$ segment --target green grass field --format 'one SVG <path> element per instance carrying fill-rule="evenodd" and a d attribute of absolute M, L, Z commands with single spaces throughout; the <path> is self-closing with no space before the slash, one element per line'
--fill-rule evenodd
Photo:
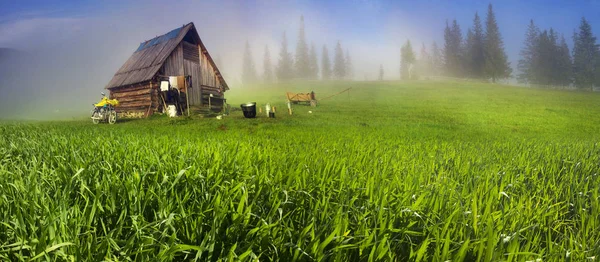
<path fill-rule="evenodd" d="M 224 118 L 164 118 L 124 121 L 114 125 L 93 125 L 90 120 L 59 122 L 0 122 L 0 260 L 147 261 L 177 260 L 244 261 L 583 261 L 600 257 L 600 94 L 523 88 L 464 82 L 366 82 L 298 83 L 228 92 L 228 102 L 236 109 L 249 100 L 278 106 L 277 118 L 244 119 L 239 109 Z M 321 101 L 318 107 L 294 106 L 294 116 L 287 115 L 284 91 L 303 92 L 316 91 L 318 99 L 350 87 L 352 91 Z"/>

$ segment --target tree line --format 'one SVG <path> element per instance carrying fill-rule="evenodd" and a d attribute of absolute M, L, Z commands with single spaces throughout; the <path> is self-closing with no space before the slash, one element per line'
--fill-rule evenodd
<path fill-rule="evenodd" d="M 344 53 L 340 40 L 336 44 L 333 57 L 333 61 L 331 61 L 327 45 L 323 45 L 321 53 L 321 60 L 319 66 L 317 51 L 314 43 L 308 44 L 304 24 L 304 17 L 301 16 L 295 53 L 293 54 L 289 51 L 287 37 L 285 32 L 283 32 L 281 46 L 279 50 L 279 57 L 277 65 L 273 65 L 269 45 L 265 45 L 263 63 L 263 71 L 262 76 L 257 72 L 253 61 L 252 54 L 249 42 L 246 41 L 243 58 L 242 73 L 242 80 L 244 84 L 260 81 L 268 82 L 281 81 L 288 81 L 294 79 L 314 80 L 345 79 L 352 79 L 353 75 L 352 62 L 348 48 Z"/>
<path fill-rule="evenodd" d="M 525 35 L 526 36 L 524 46 L 520 53 L 520 59 L 518 63 L 518 68 L 520 72 L 517 77 L 519 82 L 532 85 L 549 86 L 573 86 L 580 89 L 593 89 L 594 86 L 600 86 L 600 45 L 597 44 L 595 35 L 593 35 L 591 26 L 585 18 L 582 17 L 578 30 L 574 31 L 573 36 L 573 49 L 571 53 L 563 35 L 560 35 L 560 40 L 557 32 L 552 28 L 543 31 L 535 25 L 534 21 L 531 19 Z"/>
<path fill-rule="evenodd" d="M 409 39 L 401 48 L 400 74 L 402 79 L 414 79 L 421 75 L 427 75 L 436 76 L 443 75 L 451 77 L 482 79 L 488 79 L 494 82 L 499 79 L 508 78 L 512 72 L 504 47 L 503 39 L 502 39 L 492 5 L 489 4 L 484 28 L 480 17 L 476 11 L 473 20 L 473 25 L 467 30 L 466 37 L 463 36 L 460 26 L 456 20 L 446 24 L 444 31 L 444 45 L 441 51 L 436 42 L 431 45 L 430 53 L 423 42 L 418 61 Z"/>
<path fill-rule="evenodd" d="M 446 21 L 443 38 L 444 43 L 441 47 L 434 41 L 428 48 L 423 42 L 418 57 L 409 39 L 400 47 L 400 79 L 417 79 L 423 76 L 443 76 L 476 79 L 494 82 L 514 76 L 520 83 L 537 86 L 571 86 L 582 89 L 591 89 L 600 85 L 600 47 L 588 21 L 582 17 L 579 27 L 573 33 L 573 49 L 569 48 L 565 36 L 557 32 L 552 28 L 541 30 L 531 19 L 525 33 L 525 39 L 516 68 L 519 72 L 514 75 L 506 53 L 493 7 L 489 3 L 484 21 L 476 11 L 471 24 L 464 36 L 460 26 L 455 19 L 450 22 Z M 277 66 L 272 63 L 269 47 L 265 45 L 263 68 L 264 72 L 260 74 L 256 71 L 252 57 L 250 45 L 246 42 L 243 60 L 242 80 L 246 83 L 261 81 L 269 82 L 296 79 L 324 80 L 335 79 L 353 79 L 352 61 L 348 50 L 344 51 L 339 40 L 335 46 L 333 58 L 329 56 L 329 50 L 326 45 L 322 45 L 320 63 L 314 43 L 308 44 L 304 26 L 304 19 L 301 15 L 295 54 L 289 52 L 286 32 L 283 33 Z M 383 81 L 384 67 L 380 65 L 378 79 Z"/>
<path fill-rule="evenodd" d="M 435 41 L 432 45 L 429 52 L 423 43 L 419 58 L 417 60 L 409 39 L 401 48 L 401 59 L 400 74 L 402 79 L 415 79 L 420 75 L 457 77 L 495 81 L 512 77 L 512 70 L 505 51 L 503 42 L 492 6 L 489 4 L 484 26 L 479 15 L 475 13 L 472 26 L 468 29 L 464 38 L 459 24 L 454 20 L 450 23 L 446 22 L 444 33 L 444 45 L 440 51 Z M 589 23 L 586 19 L 582 18 L 579 26 L 572 36 L 574 45 L 571 51 L 564 36 L 551 28 L 542 31 L 531 19 L 525 34 L 525 39 L 517 66 L 518 74 L 515 76 L 519 83 L 537 86 L 571 86 L 581 89 L 591 89 L 595 86 L 600 86 L 600 47 Z"/>

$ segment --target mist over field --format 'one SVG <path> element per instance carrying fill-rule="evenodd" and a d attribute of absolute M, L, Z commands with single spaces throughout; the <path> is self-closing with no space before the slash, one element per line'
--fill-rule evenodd
<path fill-rule="evenodd" d="M 269 47 L 273 64 L 277 66 L 282 34 L 286 32 L 288 39 L 288 48 L 293 55 L 296 45 L 300 16 L 304 15 L 307 44 L 314 44 L 320 62 L 322 45 L 327 45 L 331 59 L 338 40 L 351 55 L 353 70 L 352 81 L 377 80 L 380 66 L 385 70 L 384 80 L 396 80 L 400 78 L 400 48 L 409 38 L 418 57 L 422 42 L 429 48 L 434 40 L 441 49 L 444 45 L 443 31 L 446 21 L 457 19 L 465 34 L 475 12 L 484 17 L 488 1 L 446 3 L 441 1 L 411 2 L 352 0 L 341 5 L 307 1 L 179 1 L 171 3 L 156 1 L 104 1 L 100 4 L 84 2 L 69 6 L 59 6 L 33 1 L 29 4 L 3 3 L 0 14 L 0 47 L 18 50 L 17 54 L 6 58 L 0 55 L 0 118 L 29 119 L 60 119 L 85 116 L 99 98 L 103 88 L 140 43 L 193 21 L 202 40 L 232 89 L 241 88 L 242 59 L 245 41 L 249 42 L 257 73 L 261 75 L 265 45 Z M 572 47 L 571 34 L 582 16 L 589 17 L 597 36 L 600 29 L 593 11 L 598 9 L 598 3 L 592 0 L 565 10 L 562 6 L 547 6 L 558 19 L 549 19 L 549 13 L 540 13 L 536 8 L 545 5 L 543 1 L 535 4 L 522 5 L 515 1 L 492 1 L 511 66 L 515 74 L 527 22 L 532 18 L 545 27 L 552 27 L 565 36 Z"/>

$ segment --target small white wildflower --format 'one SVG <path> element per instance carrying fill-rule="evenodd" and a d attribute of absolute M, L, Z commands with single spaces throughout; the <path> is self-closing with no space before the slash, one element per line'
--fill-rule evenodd
<path fill-rule="evenodd" d="M 416 200 L 416 194 L 413 194 L 412 197 L 413 200 Z"/>
<path fill-rule="evenodd" d="M 513 187 L 513 184 L 511 183 L 506 186 L 508 187 Z"/>
<path fill-rule="evenodd" d="M 596 258 L 596 256 L 590 256 L 592 257 L 587 257 L 588 260 L 595 260 Z"/>
<path fill-rule="evenodd" d="M 508 235 L 509 236 L 504 236 L 503 239 L 503 243 L 507 243 L 510 242 L 511 238 L 512 240 L 512 236 Z"/>
<path fill-rule="evenodd" d="M 543 260 L 540 258 L 538 258 L 534 260 L 528 260 L 525 262 L 540 262 Z"/>
<path fill-rule="evenodd" d="M 510 198 L 507 193 L 506 193 L 503 191 L 499 193 L 504 196 L 505 196 L 505 197 L 510 199 Z"/>
<path fill-rule="evenodd" d="M 566 253 L 566 258 L 569 258 L 571 253 L 568 249 Z"/>
<path fill-rule="evenodd" d="M 466 211 L 465 210 L 464 215 L 468 215 L 472 213 L 471 211 Z"/>
<path fill-rule="evenodd" d="M 414 212 L 414 215 L 417 217 L 421 218 L 421 216 L 416 212 Z"/>

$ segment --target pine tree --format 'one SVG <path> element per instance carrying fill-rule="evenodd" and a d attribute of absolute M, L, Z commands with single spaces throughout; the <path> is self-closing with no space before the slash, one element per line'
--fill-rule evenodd
<path fill-rule="evenodd" d="M 461 30 L 456 20 L 453 20 L 452 27 L 449 27 L 446 22 L 446 26 L 444 36 L 445 41 L 444 50 L 444 68 L 447 75 L 455 77 L 460 77 L 464 76 L 463 65 L 463 48 L 462 46 L 463 42 Z"/>
<path fill-rule="evenodd" d="M 444 64 L 443 66 L 445 75 L 450 76 L 452 76 L 454 72 L 453 57 L 454 56 L 453 51 L 453 44 L 451 31 L 447 21 L 446 20 L 446 25 L 444 31 L 444 45 L 443 50 Z"/>
<path fill-rule="evenodd" d="M 485 68 L 484 71 L 487 78 L 491 78 L 493 83 L 498 79 L 507 78 L 511 75 L 512 71 L 506 54 L 504 50 L 504 45 L 491 4 L 489 4 L 486 22 L 486 31 L 484 39 Z"/>
<path fill-rule="evenodd" d="M 518 62 L 518 67 L 519 73 L 517 78 L 520 83 L 538 83 L 534 77 L 534 64 L 536 52 L 538 45 L 538 38 L 540 34 L 539 28 L 535 25 L 533 20 L 530 20 L 530 23 L 526 32 L 524 46 L 520 53 L 521 58 Z"/>
<path fill-rule="evenodd" d="M 243 64 L 242 79 L 244 84 L 254 83 L 257 79 L 255 67 L 252 56 L 250 46 L 248 41 L 246 41 L 245 46 L 245 50 L 243 58 Z"/>
<path fill-rule="evenodd" d="M 475 38 L 472 30 L 469 28 L 467 31 L 465 45 L 464 47 L 465 49 L 463 60 L 464 70 L 464 75 L 468 77 L 475 78 L 475 67 L 476 65 L 474 61 L 474 54 L 472 53 L 474 49 L 475 42 Z"/>
<path fill-rule="evenodd" d="M 344 60 L 345 64 L 345 68 L 344 70 L 346 79 L 351 80 L 353 79 L 353 71 L 352 62 L 348 49 L 346 49 L 345 58 Z"/>
<path fill-rule="evenodd" d="M 564 36 L 561 36 L 561 40 L 558 47 L 557 58 L 557 66 L 555 72 L 557 79 L 557 84 L 561 86 L 569 86 L 572 81 L 572 62 L 569 49 Z"/>
<path fill-rule="evenodd" d="M 432 69 L 431 61 L 432 63 L 431 57 L 427 51 L 425 44 L 426 43 L 422 43 L 422 47 L 421 47 L 419 60 L 417 62 L 418 68 L 417 70 L 419 74 L 420 75 L 424 76 L 425 75 L 431 75 L 431 67 Z"/>
<path fill-rule="evenodd" d="M 595 82 L 598 83 L 598 76 L 597 76 L 600 65 L 598 63 L 598 58 L 599 54 L 598 47 L 596 44 L 596 38 L 592 33 L 592 28 L 585 18 L 582 18 L 579 28 L 579 32 L 574 34 L 573 61 L 573 77 L 575 86 L 582 89 L 584 88 L 588 88 L 592 89 Z"/>
<path fill-rule="evenodd" d="M 344 78 L 346 74 L 345 70 L 346 68 L 345 64 L 344 53 L 340 42 L 338 41 L 336 46 L 334 59 L 333 74 L 336 79 L 342 79 Z"/>
<path fill-rule="evenodd" d="M 263 67 L 264 69 L 263 80 L 268 83 L 273 82 L 274 78 L 272 65 L 270 53 L 268 46 L 269 45 L 265 45 L 264 58 Z"/>
<path fill-rule="evenodd" d="M 469 73 L 470 77 L 477 78 L 484 78 L 483 69 L 485 64 L 484 49 L 484 34 L 483 29 L 479 15 L 476 12 L 473 21 L 473 30 L 469 29 L 470 37 L 467 33 L 466 56 L 466 64 L 465 62 L 466 71 Z"/>
<path fill-rule="evenodd" d="M 454 20 L 452 26 L 451 30 L 453 38 L 455 49 L 455 64 L 456 64 L 455 68 L 457 77 L 465 77 L 465 64 L 464 60 L 465 55 L 464 54 L 465 52 L 463 44 L 464 44 L 463 39 L 462 32 L 460 27 L 456 20 Z"/>
<path fill-rule="evenodd" d="M 317 54 L 314 43 L 311 43 L 311 46 L 309 54 L 309 60 L 310 74 L 310 78 L 313 79 L 318 79 L 318 74 L 319 70 L 317 58 Z"/>
<path fill-rule="evenodd" d="M 551 36 L 549 35 L 547 30 L 542 31 L 537 38 L 537 42 L 536 51 L 534 56 L 533 67 L 533 79 L 535 79 L 534 84 L 542 85 L 546 86 L 552 84 L 554 59 L 554 46 L 551 39 Z"/>
<path fill-rule="evenodd" d="M 414 79 L 416 75 L 413 71 L 414 71 L 414 65 L 416 60 L 414 50 L 413 52 L 412 46 L 409 39 L 407 42 L 402 46 L 401 51 L 401 79 L 405 80 L 410 79 Z"/>
<path fill-rule="evenodd" d="M 437 76 L 441 75 L 443 68 L 443 64 L 442 57 L 440 51 L 436 42 L 432 42 L 431 53 L 431 75 Z"/>
<path fill-rule="evenodd" d="M 383 81 L 384 75 L 384 70 L 382 64 L 380 64 L 379 73 L 378 81 L 379 79 L 379 81 Z"/>
<path fill-rule="evenodd" d="M 331 64 L 330 59 L 326 45 L 323 45 L 322 51 L 321 68 L 321 76 L 322 80 L 329 80 L 331 77 L 332 72 L 331 71 Z"/>
<path fill-rule="evenodd" d="M 280 56 L 277 68 L 277 77 L 279 81 L 284 81 L 291 80 L 294 76 L 293 67 L 294 63 L 291 55 L 288 51 L 288 47 L 287 39 L 285 31 L 283 34 L 282 44 L 279 55 Z"/>
<path fill-rule="evenodd" d="M 550 28 L 548 35 L 550 45 L 549 46 L 549 50 L 548 50 L 551 56 L 549 60 L 550 64 L 549 65 L 549 69 L 550 75 L 548 76 L 550 84 L 551 85 L 561 85 L 557 82 L 559 82 L 558 77 L 559 72 L 558 71 L 558 62 L 559 64 L 558 57 L 560 49 L 558 43 L 558 36 L 554 30 L 553 28 Z"/>
<path fill-rule="evenodd" d="M 311 72 L 309 62 L 309 53 L 308 47 L 305 36 L 304 19 L 302 15 L 300 18 L 300 26 L 298 34 L 298 40 L 296 48 L 295 59 L 295 69 L 296 77 L 304 79 L 310 78 Z"/>

